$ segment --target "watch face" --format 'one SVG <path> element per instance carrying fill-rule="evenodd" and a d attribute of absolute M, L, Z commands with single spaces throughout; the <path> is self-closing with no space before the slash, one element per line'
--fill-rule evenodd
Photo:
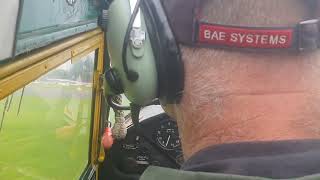
<path fill-rule="evenodd" d="M 77 0 L 66 0 L 69 5 L 72 6 L 76 3 Z"/>

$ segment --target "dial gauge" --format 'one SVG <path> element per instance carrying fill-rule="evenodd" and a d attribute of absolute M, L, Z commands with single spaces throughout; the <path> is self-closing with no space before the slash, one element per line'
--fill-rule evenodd
<path fill-rule="evenodd" d="M 161 147 L 166 150 L 172 150 L 180 148 L 180 139 L 178 135 L 178 129 L 176 124 L 172 122 L 168 121 L 169 122 L 162 123 L 160 127 L 156 132 L 156 138 L 157 142 L 160 146 Z"/>

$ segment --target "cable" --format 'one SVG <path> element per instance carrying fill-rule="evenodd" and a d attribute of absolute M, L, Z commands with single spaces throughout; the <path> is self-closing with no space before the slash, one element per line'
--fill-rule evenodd
<path fill-rule="evenodd" d="M 131 31 L 132 29 L 133 24 L 139 11 L 140 6 L 141 2 L 141 0 L 137 0 L 135 7 L 132 14 L 129 22 L 128 25 L 125 36 L 123 45 L 122 58 L 122 62 L 125 74 L 126 74 L 128 80 L 132 82 L 137 81 L 139 77 L 138 73 L 132 70 L 129 70 L 127 62 L 127 48 L 129 44 Z"/>
<path fill-rule="evenodd" d="M 153 105 L 160 105 L 160 100 L 158 99 L 154 99 L 154 100 L 144 106 L 145 107 Z"/>
<path fill-rule="evenodd" d="M 118 104 L 113 101 L 113 96 L 108 96 L 107 98 L 107 102 L 110 106 L 112 108 L 116 110 L 131 110 L 130 106 L 123 106 Z"/>
<path fill-rule="evenodd" d="M 123 106 L 113 101 L 113 97 L 115 96 L 108 96 L 106 100 L 107 100 L 108 105 L 115 110 L 123 110 L 121 111 L 125 110 L 128 111 L 126 110 L 131 110 L 130 106 Z M 144 107 L 150 106 L 153 105 L 160 105 L 160 103 L 159 99 L 155 99 L 150 103 L 145 105 Z"/>

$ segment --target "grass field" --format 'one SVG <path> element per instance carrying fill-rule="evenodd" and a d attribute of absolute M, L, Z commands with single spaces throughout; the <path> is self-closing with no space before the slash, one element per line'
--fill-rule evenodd
<path fill-rule="evenodd" d="M 64 86 L 56 84 L 48 84 L 34 83 L 26 87 L 19 115 L 17 114 L 21 91 L 16 92 L 13 97 L 12 102 L 9 109 L 7 102 L 7 108 L 4 119 L 3 127 L 0 133 L 0 180 L 67 180 L 78 179 L 87 164 L 88 158 L 91 116 L 91 88 L 78 86 Z M 0 102 L 0 122 L 6 102 L 6 98 Z M 11 101 L 9 96 L 8 102 Z"/>

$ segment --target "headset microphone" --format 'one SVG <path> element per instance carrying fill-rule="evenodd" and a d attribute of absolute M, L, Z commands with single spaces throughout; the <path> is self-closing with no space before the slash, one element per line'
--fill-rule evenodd
<path fill-rule="evenodd" d="M 174 103 L 179 100 L 183 87 L 183 65 L 180 58 L 180 51 L 165 15 L 165 13 L 159 1 L 148 2 L 150 1 L 138 0 L 135 2 L 132 0 L 113 0 L 108 10 L 108 29 L 106 33 L 109 54 L 111 59 L 111 69 L 107 70 L 105 74 L 107 92 L 110 94 L 119 94 L 124 93 L 132 103 L 142 106 L 148 104 L 158 97 L 163 104 Z"/>

